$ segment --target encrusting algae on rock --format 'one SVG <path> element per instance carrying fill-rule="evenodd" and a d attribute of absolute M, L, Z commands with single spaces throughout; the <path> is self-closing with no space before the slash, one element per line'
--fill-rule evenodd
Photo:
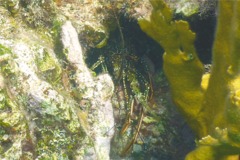
<path fill-rule="evenodd" d="M 80 45 L 78 41 L 78 35 L 76 31 L 69 20 L 62 27 L 62 35 L 63 48 L 68 51 L 65 53 L 67 61 L 76 69 L 76 84 L 79 91 L 82 95 L 82 99 L 89 102 L 89 106 L 82 106 L 83 110 L 88 113 L 88 120 L 84 121 L 91 125 L 84 125 L 83 127 L 85 132 L 90 138 L 93 143 L 96 156 L 94 159 L 109 159 L 110 147 L 110 142 L 115 130 L 110 130 L 114 125 L 113 108 L 110 99 L 113 93 L 114 87 L 113 83 L 110 76 L 106 74 L 100 75 L 94 79 L 91 74 L 89 70 L 86 66 L 83 60 L 82 50 Z M 83 116 L 83 111 L 78 110 L 80 122 L 84 122 Z"/>
<path fill-rule="evenodd" d="M 239 110 L 240 106 L 239 99 L 240 80 L 239 76 L 240 70 L 240 57 L 239 50 L 240 43 L 239 39 L 240 35 L 240 31 L 239 27 L 240 23 L 239 19 L 240 15 L 240 1 L 218 1 L 218 19 L 214 45 L 212 50 L 213 54 L 213 59 L 211 73 L 204 74 L 203 65 L 198 58 L 194 46 L 195 34 L 191 31 L 187 22 L 179 20 L 173 20 L 173 16 L 172 12 L 166 4 L 161 0 L 150 0 L 153 7 L 152 13 L 149 19 L 139 19 L 139 23 L 143 31 L 159 43 L 165 49 L 164 60 L 164 71 L 170 84 L 173 100 L 186 119 L 188 123 L 195 132 L 199 140 L 197 143 L 197 148 L 186 156 L 186 160 L 217 160 L 238 159 L 240 152 L 240 129 L 239 125 L 240 114 Z"/>
<path fill-rule="evenodd" d="M 0 159 L 25 159 L 23 160 L 39 159 L 109 159 L 110 145 L 110 141 L 115 130 L 111 130 L 106 136 L 105 133 L 113 127 L 114 123 L 112 107 L 110 100 L 114 87 L 110 76 L 106 74 L 101 76 L 93 77 L 83 61 L 82 50 L 78 40 L 78 34 L 69 21 L 58 31 L 62 33 L 61 42 L 66 52 L 64 63 L 65 67 L 72 67 L 72 71 L 71 75 L 66 73 L 70 83 L 68 90 L 64 90 L 62 79 L 64 70 L 62 60 L 53 49 L 53 43 L 51 37 L 47 38 L 40 33 L 20 24 L 14 28 L 15 19 L 11 18 L 0 25 L 7 26 L 5 32 L 13 28 L 13 36 L 6 33 L 0 35 L 0 144 Z M 73 90 L 78 96 L 74 97 Z M 0 11 L 4 10 L 0 5 Z M 10 16 L 8 13 L 3 16 Z M 4 18 L 0 16 L 1 20 Z"/>

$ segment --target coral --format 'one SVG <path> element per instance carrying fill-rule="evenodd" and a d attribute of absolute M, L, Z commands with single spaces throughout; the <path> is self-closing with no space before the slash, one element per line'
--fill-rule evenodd
<path fill-rule="evenodd" d="M 240 146 L 239 109 L 240 105 L 239 100 L 239 57 L 239 40 L 240 32 L 239 27 L 240 1 L 219 1 L 219 10 L 217 28 L 213 50 L 213 60 L 211 73 L 204 74 L 203 65 L 198 58 L 194 46 L 195 34 L 190 30 L 187 22 L 179 20 L 173 20 L 172 12 L 166 4 L 161 0 L 150 0 L 153 7 L 152 13 L 149 19 L 140 19 L 139 23 L 143 31 L 159 43 L 165 49 L 164 58 L 164 71 L 170 84 L 173 100 L 180 111 L 185 117 L 188 123 L 195 132 L 199 140 L 197 148 L 186 156 L 186 160 L 197 160 L 238 159 L 238 156 L 229 156 L 240 154 Z"/>

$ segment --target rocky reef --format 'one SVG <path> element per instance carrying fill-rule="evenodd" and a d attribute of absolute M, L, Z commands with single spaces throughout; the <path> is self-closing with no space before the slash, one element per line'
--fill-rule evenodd
<path fill-rule="evenodd" d="M 110 100 L 114 87 L 110 77 L 107 75 L 103 75 L 93 78 L 83 62 L 82 50 L 78 41 L 78 37 L 77 33 L 69 21 L 62 28 L 61 36 L 64 52 L 66 55 L 66 67 L 73 67 L 74 75 L 72 75 L 71 80 L 76 86 L 74 89 L 74 96 L 70 95 L 71 86 L 69 76 L 67 72 L 63 70 L 52 49 L 47 46 L 39 45 L 39 42 L 25 37 L 18 38 L 17 41 L 1 37 L 1 121 L 1 159 L 48 159 L 61 158 L 88 159 L 109 159 L 110 141 L 114 130 L 105 134 L 114 125 L 113 110 Z M 46 40 L 41 42 L 48 45 Z M 73 98 L 77 96 L 81 97 L 81 99 Z M 32 33 L 35 38 L 40 38 Z M 77 145 L 81 142 L 81 146 Z"/>
<path fill-rule="evenodd" d="M 62 46 L 62 53 L 66 58 L 63 62 L 58 59 L 59 53 L 54 52 L 54 45 L 52 39 L 40 31 L 37 32 L 21 24 L 16 25 L 16 21 L 7 10 L 1 7 L 1 26 L 7 30 L 1 29 L 0 45 L 1 63 L 1 111 L 0 115 L 1 137 L 1 159 L 105 159 L 109 159 L 110 143 L 114 130 L 108 131 L 114 126 L 113 111 L 110 99 L 113 93 L 114 87 L 110 76 L 103 74 L 94 78 L 86 66 L 83 60 L 83 52 L 78 40 L 78 34 L 68 20 L 60 29 L 60 39 Z M 12 33 L 6 32 L 13 27 Z M 6 22 L 2 21 L 7 17 Z M 72 68 L 70 73 L 69 68 Z"/>
<path fill-rule="evenodd" d="M 178 26 L 178 33 L 187 38 L 181 43 L 176 43 L 162 41 L 158 34 L 151 36 L 161 44 L 160 46 L 149 38 L 140 29 L 137 22 L 143 27 L 147 21 L 142 22 L 142 18 L 159 18 L 155 11 L 159 9 L 157 1 L 151 5 L 148 0 L 115 1 L 101 0 L 56 0 L 52 1 L 44 0 L 0 0 L 0 154 L 0 159 L 26 160 L 41 159 L 77 159 L 99 160 L 116 159 L 182 159 L 194 146 L 194 136 L 186 123 L 177 111 L 171 100 L 169 86 L 171 87 L 173 97 L 179 96 L 182 90 L 188 92 L 185 96 L 192 95 L 195 100 L 191 101 L 192 106 L 198 106 L 197 102 L 202 100 L 198 93 L 192 94 L 188 87 L 176 89 L 176 94 L 172 86 L 179 86 L 180 81 L 173 84 L 168 73 L 179 73 L 175 78 L 186 78 L 188 84 L 198 91 L 202 75 L 203 67 L 197 57 L 193 47 L 194 34 L 188 30 L 188 24 L 182 21 L 174 23 Z M 173 1 L 165 0 L 172 9 L 160 8 L 164 13 L 164 20 L 160 23 L 167 32 L 173 29 L 167 24 L 173 22 L 172 12 L 185 18 L 194 15 L 203 14 L 204 1 L 188 2 L 184 1 L 176 8 Z M 172 52 L 174 48 L 181 49 L 181 59 L 189 65 L 175 68 L 165 64 L 168 58 L 164 58 L 165 63 L 164 67 L 169 83 L 162 71 L 161 56 L 163 50 Z M 202 129 L 197 120 L 191 118 L 191 111 L 186 116 L 190 125 L 198 134 L 199 139 L 207 135 L 206 131 Z M 219 125 L 216 133 L 223 133 L 228 132 Z M 201 83 L 203 88 L 208 88 L 207 74 L 205 83 Z M 170 57 L 169 63 L 175 64 L 175 56 Z M 156 32 L 151 26 L 146 32 Z M 189 8 L 189 4 L 194 4 L 192 8 Z M 134 24 L 134 27 L 130 29 L 130 24 Z M 190 12 L 185 12 L 186 6 Z M 190 54 L 184 54 L 186 49 Z"/>

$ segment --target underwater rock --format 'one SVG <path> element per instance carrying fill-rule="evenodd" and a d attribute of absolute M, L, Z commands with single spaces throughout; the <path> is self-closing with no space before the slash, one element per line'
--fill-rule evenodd
<path fill-rule="evenodd" d="M 109 131 L 114 124 L 112 106 L 110 101 L 113 91 L 113 84 L 109 75 L 105 74 L 97 77 L 93 77 L 83 61 L 81 47 L 78 41 L 77 33 L 68 21 L 63 27 L 62 36 L 62 40 L 65 51 L 71 51 L 66 54 L 68 63 L 64 67 L 72 68 L 69 72 L 74 73 L 70 75 L 63 67 L 62 61 L 55 52 L 53 42 L 50 36 L 46 36 L 47 33 L 38 32 L 20 24 L 16 25 L 16 20 L 1 7 L 0 10 L 2 14 L 0 24 L 4 30 L 1 30 L 0 43 L 0 141 L 1 145 L 0 150 L 0 159 L 78 159 L 109 159 L 110 141 L 113 134 L 114 130 Z M 63 77 L 66 73 L 66 80 L 70 83 L 69 90 L 65 89 Z M 8 34 L 10 30 L 15 35 Z M 84 105 L 83 101 L 87 102 Z"/>
<path fill-rule="evenodd" d="M 164 0 L 168 5 L 170 8 L 174 10 L 174 13 L 179 14 L 181 14 L 186 17 L 189 17 L 195 14 L 200 14 L 198 15 L 204 16 L 208 14 L 213 10 L 215 10 L 215 9 L 217 5 L 217 1 L 215 0 L 207 1 L 209 0 L 180 0 L 176 2 L 175 0 Z"/>
<path fill-rule="evenodd" d="M 176 3 L 176 1 L 166 0 L 165 0 L 168 5 L 173 9 L 175 9 L 175 13 L 179 14 L 180 13 L 187 17 L 197 13 L 199 9 L 200 5 L 200 1 L 198 0 L 181 0 Z"/>
<path fill-rule="evenodd" d="M 17 13 L 19 9 L 19 0 L 6 0 L 3 2 L 5 6 L 11 13 L 13 15 L 17 14 Z"/>
<path fill-rule="evenodd" d="M 110 151 L 110 142 L 115 130 L 110 130 L 114 125 L 113 108 L 110 99 L 113 92 L 114 86 L 110 76 L 106 74 L 98 76 L 94 79 L 91 75 L 83 60 L 82 51 L 81 47 L 78 40 L 78 35 L 75 29 L 72 25 L 70 21 L 67 21 L 62 27 L 62 41 L 66 56 L 69 63 L 76 68 L 76 78 L 77 88 L 81 91 L 82 97 L 85 101 L 90 101 L 90 107 L 88 108 L 92 112 L 88 115 L 89 117 L 94 116 L 89 123 L 90 124 L 89 129 L 86 130 L 87 134 L 92 138 L 95 146 L 95 150 L 97 151 L 97 157 L 100 159 L 109 159 L 108 155 Z"/>

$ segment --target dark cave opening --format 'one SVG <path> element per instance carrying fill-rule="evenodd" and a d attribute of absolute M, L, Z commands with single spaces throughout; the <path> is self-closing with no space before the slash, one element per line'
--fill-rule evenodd
<path fill-rule="evenodd" d="M 122 31 L 125 43 L 125 48 L 130 52 L 131 52 L 139 57 L 146 56 L 153 62 L 156 71 L 162 69 L 163 62 L 162 58 L 164 51 L 162 47 L 145 33 L 141 29 L 136 20 L 131 20 L 125 16 L 120 16 L 119 20 L 120 22 L 121 31 Z M 188 21 L 192 30 L 192 31 L 196 33 L 195 46 L 196 50 L 201 61 L 205 64 L 210 64 L 212 60 L 212 48 L 213 44 L 216 25 L 216 16 L 212 14 L 211 15 L 203 17 L 196 15 L 192 17 L 188 18 L 184 18 L 179 15 L 175 15 L 175 19 L 182 19 Z M 107 46 L 99 49 L 95 48 L 90 49 L 87 61 L 88 64 L 91 65 L 98 60 L 98 56 L 110 51 L 114 52 L 118 52 L 122 40 L 121 39 L 120 32 L 117 27 L 110 35 Z M 99 68 L 95 71 L 101 72 Z"/>
<path fill-rule="evenodd" d="M 124 39 L 127 43 L 125 44 L 131 45 L 134 49 L 135 54 L 140 57 L 146 55 L 153 63 L 156 70 L 162 69 L 162 65 L 163 61 L 162 58 L 164 50 L 159 44 L 142 31 L 136 20 L 130 20 L 123 16 L 120 19 L 120 23 Z M 191 30 L 196 33 L 195 46 L 198 55 L 201 61 L 205 64 L 210 64 L 212 60 L 212 48 L 213 44 L 216 25 L 216 17 L 214 14 L 208 15 L 210 16 L 203 17 L 196 15 L 192 17 L 184 19 L 189 22 Z M 117 28 L 112 34 L 111 32 L 110 40 L 110 44 L 112 39 L 116 39 L 120 40 L 120 34 Z"/>
<path fill-rule="evenodd" d="M 142 57 L 144 55 L 148 57 L 153 63 L 156 71 L 162 68 L 162 64 L 163 62 L 162 58 L 164 51 L 162 47 L 155 41 L 142 31 L 136 20 L 130 20 L 125 18 L 121 18 L 122 26 L 123 26 L 122 30 L 124 35 L 128 40 L 133 47 L 134 45 L 135 53 L 140 57 Z"/>
<path fill-rule="evenodd" d="M 162 67 L 162 56 L 164 52 L 163 48 L 155 41 L 144 33 L 141 29 L 137 22 L 137 20 L 131 20 L 129 19 L 125 16 L 120 16 L 119 20 L 120 24 L 121 31 L 123 35 L 124 41 L 124 47 L 121 46 L 122 43 L 121 34 L 118 27 L 115 30 L 111 32 L 108 40 L 107 45 L 102 48 L 92 48 L 88 51 L 87 56 L 88 54 L 86 61 L 89 67 L 90 67 L 97 61 L 99 56 L 102 55 L 104 56 L 105 60 L 109 59 L 111 55 L 110 52 L 119 53 L 123 51 L 124 50 L 130 55 L 135 55 L 139 58 L 141 59 L 142 57 L 146 56 L 151 60 L 154 65 L 155 70 L 160 70 Z M 101 67 L 98 67 L 94 70 L 98 73 L 101 73 L 102 71 Z M 111 70 L 111 68 L 109 64 L 107 64 L 109 70 Z"/>
<path fill-rule="evenodd" d="M 162 61 L 162 56 L 164 52 L 163 48 L 156 42 L 144 33 L 141 29 L 137 22 L 138 21 L 129 21 L 128 19 L 122 18 L 121 21 L 122 21 L 123 31 L 124 35 L 128 37 L 129 42 L 135 47 L 136 52 L 139 56 L 146 55 L 152 60 L 157 70 L 162 68 L 163 59 Z M 208 64 L 211 63 L 212 59 L 212 50 L 214 39 L 216 24 L 216 16 L 212 14 L 210 15 L 205 17 L 201 17 L 197 15 L 193 17 L 186 19 L 185 20 L 189 22 L 191 30 L 196 33 L 195 46 L 195 48 L 200 59 L 204 64 Z"/>
<path fill-rule="evenodd" d="M 192 31 L 196 33 L 195 47 L 199 57 L 201 61 L 205 64 L 210 64 L 212 60 L 212 49 L 215 35 L 216 23 L 216 16 L 212 14 L 207 17 L 204 18 L 197 16 L 196 17 L 189 20 L 188 20 L 191 27 Z"/>

